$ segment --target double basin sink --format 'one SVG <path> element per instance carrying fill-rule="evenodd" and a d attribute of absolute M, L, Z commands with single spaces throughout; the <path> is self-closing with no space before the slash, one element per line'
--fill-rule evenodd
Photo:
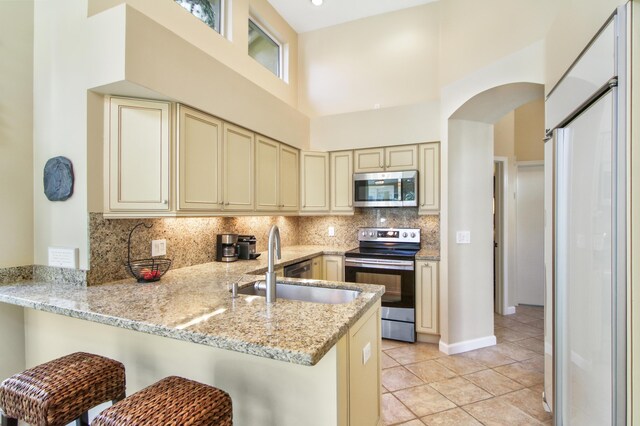
<path fill-rule="evenodd" d="M 288 282 L 276 282 L 276 297 L 279 299 L 285 299 L 308 302 L 326 304 L 342 304 L 351 302 L 360 295 L 360 291 L 335 288 L 318 287 L 299 285 Z M 238 290 L 238 294 L 249 295 L 253 295 L 266 297 L 266 281 L 260 280 Z"/>

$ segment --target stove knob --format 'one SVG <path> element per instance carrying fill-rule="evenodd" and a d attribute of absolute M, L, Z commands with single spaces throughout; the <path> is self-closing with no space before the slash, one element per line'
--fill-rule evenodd
<path fill-rule="evenodd" d="M 403 232 L 402 236 L 404 237 L 402 238 L 406 238 L 408 234 L 406 233 L 408 232 Z"/>
<path fill-rule="evenodd" d="M 416 233 L 415 232 L 411 232 L 411 238 L 415 238 L 416 237 Z"/>
<path fill-rule="evenodd" d="M 369 231 L 369 237 L 374 237 L 374 232 L 373 231 Z"/>

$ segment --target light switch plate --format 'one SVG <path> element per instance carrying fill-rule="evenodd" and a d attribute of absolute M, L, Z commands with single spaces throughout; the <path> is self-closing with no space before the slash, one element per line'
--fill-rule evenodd
<path fill-rule="evenodd" d="M 332 237 L 335 236 L 335 227 L 333 226 L 329 226 L 328 229 L 328 236 Z"/>
<path fill-rule="evenodd" d="M 152 257 L 161 256 L 166 255 L 166 242 L 165 238 L 160 240 L 152 240 Z"/>
<path fill-rule="evenodd" d="M 363 365 L 365 365 L 367 363 L 371 356 L 371 345 L 369 341 L 364 347 L 363 350 Z"/>
<path fill-rule="evenodd" d="M 79 252 L 78 248 L 52 247 L 48 247 L 48 266 L 76 269 L 78 268 L 78 262 Z"/>
<path fill-rule="evenodd" d="M 456 243 L 459 244 L 470 244 L 471 242 L 470 231 L 457 231 L 456 236 Z"/>

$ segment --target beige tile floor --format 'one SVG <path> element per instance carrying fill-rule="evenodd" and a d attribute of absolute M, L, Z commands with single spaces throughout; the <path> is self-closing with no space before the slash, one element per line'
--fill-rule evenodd
<path fill-rule="evenodd" d="M 382 348 L 382 404 L 383 424 L 412 426 L 433 425 L 471 426 L 476 425 L 552 425 L 551 416 L 543 410 L 541 400 L 543 385 L 543 307 L 519 306 L 516 314 L 505 316 L 495 315 L 494 322 L 498 345 L 448 357 L 440 352 L 437 345 L 420 343 L 410 344 L 383 339 Z"/>

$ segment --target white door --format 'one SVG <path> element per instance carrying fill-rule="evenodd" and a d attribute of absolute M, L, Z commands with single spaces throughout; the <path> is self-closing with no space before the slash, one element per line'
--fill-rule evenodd
<path fill-rule="evenodd" d="M 540 306 L 544 305 L 544 177 L 544 168 L 542 164 L 518 164 L 516 202 L 516 292 L 518 304 L 536 305 Z"/>

